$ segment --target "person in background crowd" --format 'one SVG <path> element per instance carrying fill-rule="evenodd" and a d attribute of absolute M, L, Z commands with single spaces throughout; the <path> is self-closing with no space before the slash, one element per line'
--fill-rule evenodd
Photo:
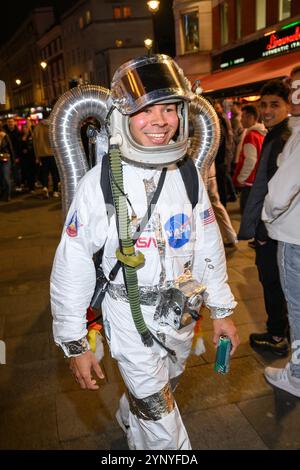
<path fill-rule="evenodd" d="M 11 200 L 11 171 L 13 160 L 14 155 L 12 145 L 10 141 L 9 137 L 2 129 L 2 123 L 0 120 L 0 186 L 1 194 L 7 202 Z"/>
<path fill-rule="evenodd" d="M 255 106 L 247 105 L 242 108 L 242 117 L 241 117 L 243 128 L 247 130 L 243 140 L 241 150 L 233 178 L 233 182 L 235 186 L 241 189 L 240 196 L 240 208 L 241 214 L 243 214 L 249 194 L 255 178 L 261 152 L 262 144 L 267 131 L 262 123 L 258 123 L 258 112 Z"/>
<path fill-rule="evenodd" d="M 223 205 L 220 200 L 216 178 L 215 162 L 213 162 L 210 169 L 208 181 L 208 186 L 207 191 L 218 223 L 221 233 L 223 241 L 225 247 L 230 248 L 236 247 L 237 242 L 237 235 L 233 227 L 229 216 L 226 209 Z"/>
<path fill-rule="evenodd" d="M 219 148 L 215 159 L 216 171 L 216 177 L 218 186 L 218 190 L 222 204 L 225 208 L 228 201 L 236 201 L 236 196 L 235 191 L 230 174 L 233 157 L 233 134 L 230 122 L 224 111 L 223 105 L 218 100 L 214 104 L 214 108 L 218 116 L 220 124 L 220 130 L 221 132 Z"/>
<path fill-rule="evenodd" d="M 262 146 L 261 156 L 257 171 L 255 180 L 251 189 L 242 217 L 238 238 L 247 240 L 255 238 L 256 262 L 260 281 L 263 286 L 265 306 L 268 317 L 267 322 L 267 331 L 263 333 L 252 333 L 249 338 L 251 346 L 263 350 L 268 350 L 277 355 L 286 356 L 289 351 L 289 345 L 287 339 L 287 327 L 288 329 L 286 303 L 281 286 L 277 261 L 277 241 L 269 237 L 264 223 L 261 219 L 261 215 L 265 196 L 268 190 L 268 183 L 277 171 L 277 159 L 290 135 L 290 131 L 288 126 L 289 100 L 290 87 L 280 80 L 272 80 L 264 85 L 261 92 L 260 108 L 262 119 L 268 131 Z"/>
<path fill-rule="evenodd" d="M 35 188 L 36 166 L 36 160 L 33 147 L 33 132 L 32 127 L 29 122 L 22 126 L 22 137 L 21 144 L 22 154 L 21 163 L 23 171 L 24 179 L 28 186 L 29 191 L 33 194 L 35 193 Z"/>
<path fill-rule="evenodd" d="M 14 119 L 12 118 L 8 118 L 6 123 L 3 127 L 3 129 L 9 137 L 11 142 L 14 154 L 12 165 L 12 171 L 15 185 L 15 189 L 17 192 L 21 192 L 22 188 L 21 159 L 22 152 L 21 149 L 21 134 L 18 128 Z"/>
<path fill-rule="evenodd" d="M 58 188 L 59 176 L 57 167 L 51 146 L 50 147 L 49 132 L 49 123 L 48 118 L 50 114 L 49 112 L 44 112 L 44 119 L 39 122 L 35 128 L 33 134 L 33 143 L 35 155 L 41 165 L 41 171 L 40 176 L 43 187 L 43 194 L 45 198 L 49 198 L 48 180 L 50 172 L 52 177 L 53 187 L 53 197 L 58 199 L 59 195 Z"/>
<path fill-rule="evenodd" d="M 231 118 L 230 120 L 232 128 L 233 134 L 233 155 L 231 167 L 231 175 L 234 175 L 235 168 L 238 158 L 237 152 L 244 133 L 244 128 L 242 124 L 241 118 L 242 112 L 241 114 L 242 103 L 238 101 L 234 101 L 231 108 Z"/>
<path fill-rule="evenodd" d="M 300 79 L 300 66 L 296 66 L 291 73 L 291 83 L 292 87 L 291 100 L 291 112 L 292 116 L 289 120 L 289 125 L 292 131 L 292 135 L 287 142 L 277 162 L 279 166 L 278 170 L 268 184 L 268 193 L 265 198 L 262 219 L 266 225 L 270 237 L 278 242 L 278 261 L 281 283 L 287 303 L 292 353 L 291 359 L 284 368 L 267 367 L 264 373 L 267 381 L 276 387 L 284 390 L 300 398 L 300 356 L 299 352 L 300 340 L 300 212 Z"/>

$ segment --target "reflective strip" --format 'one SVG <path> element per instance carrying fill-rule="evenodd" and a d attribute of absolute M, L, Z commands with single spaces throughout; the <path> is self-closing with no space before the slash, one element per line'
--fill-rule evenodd
<path fill-rule="evenodd" d="M 173 411 L 174 407 L 174 399 L 170 384 L 168 382 L 162 389 L 162 390 L 154 394 L 149 396 L 142 399 L 135 398 L 129 391 L 128 393 L 128 397 L 130 408 L 131 413 L 135 415 L 139 419 L 157 421 L 164 417 Z"/>

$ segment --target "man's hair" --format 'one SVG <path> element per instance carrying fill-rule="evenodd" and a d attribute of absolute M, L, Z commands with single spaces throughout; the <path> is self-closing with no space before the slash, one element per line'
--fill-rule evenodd
<path fill-rule="evenodd" d="M 300 72 L 300 65 L 298 65 L 294 67 L 293 68 L 290 73 L 290 77 L 291 76 L 299 72 Z"/>
<path fill-rule="evenodd" d="M 289 103 L 289 99 L 290 89 L 289 85 L 281 80 L 277 79 L 275 79 L 267 82 L 262 88 L 260 92 L 261 97 L 262 97 L 266 95 L 275 95 L 282 98 L 286 103 Z"/>
<path fill-rule="evenodd" d="M 254 120 L 258 120 L 258 112 L 255 106 L 251 105 L 246 105 L 242 107 L 242 112 L 244 112 L 251 115 L 256 119 Z"/>

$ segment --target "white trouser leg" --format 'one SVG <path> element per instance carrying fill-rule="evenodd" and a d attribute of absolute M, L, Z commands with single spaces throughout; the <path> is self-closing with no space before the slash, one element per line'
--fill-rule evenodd
<path fill-rule="evenodd" d="M 129 417 L 130 428 L 133 436 L 135 445 L 137 450 L 143 450 L 147 449 L 156 450 L 191 450 L 190 441 L 183 423 L 178 409 L 176 403 L 173 411 L 166 416 L 157 421 L 153 421 L 140 419 L 130 412 Z"/>
<path fill-rule="evenodd" d="M 121 305 L 107 296 L 105 300 L 106 308 L 104 314 L 104 325 L 109 334 L 108 340 L 112 356 L 117 360 L 121 374 L 130 394 L 134 397 L 141 408 L 145 408 L 147 417 L 135 409 L 133 412 L 129 411 L 129 404 L 126 397 L 121 398 L 118 413 L 121 418 L 126 430 L 129 446 L 140 450 L 187 449 L 191 448 L 187 433 L 176 404 L 171 392 L 169 396 L 171 405 L 168 401 L 164 401 L 164 395 L 160 393 L 171 379 L 181 374 L 184 369 L 184 365 L 189 353 L 193 336 L 193 325 L 189 325 L 180 331 L 176 331 L 170 327 L 164 327 L 161 331 L 165 334 L 167 346 L 175 350 L 178 358 L 176 364 L 170 363 L 167 353 L 162 347 L 154 343 L 152 347 L 144 346 L 132 320 L 131 314 L 123 311 L 122 314 L 116 315 L 116 309 Z M 144 318 L 153 333 L 157 335 L 157 331 L 152 321 L 153 315 L 153 309 L 144 309 Z M 152 397 L 156 395 L 163 397 L 159 403 L 164 410 L 160 412 L 160 406 L 155 410 L 152 406 Z M 125 427 L 129 424 L 129 430 Z"/>

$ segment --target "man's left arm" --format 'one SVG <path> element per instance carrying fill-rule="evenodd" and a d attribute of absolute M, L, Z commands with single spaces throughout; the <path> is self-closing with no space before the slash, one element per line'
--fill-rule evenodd
<path fill-rule="evenodd" d="M 197 280 L 206 286 L 205 296 L 204 300 L 205 304 L 210 310 L 214 328 L 214 342 L 216 345 L 221 334 L 227 335 L 231 340 L 233 346 L 232 353 L 235 351 L 239 343 L 237 332 L 234 323 L 230 317 L 236 305 L 233 295 L 227 282 L 228 278 L 227 274 L 224 248 L 221 235 L 215 217 L 214 213 L 202 181 L 200 181 L 199 202 L 194 211 L 196 231 L 196 235 L 194 257 L 193 274 Z"/>
<path fill-rule="evenodd" d="M 262 220 L 268 223 L 272 223 L 276 219 L 289 208 L 293 200 L 300 190 L 300 160 L 299 162 L 300 142 L 289 156 L 285 158 L 275 174 L 268 183 L 268 193 L 265 199 L 262 214 Z"/>

